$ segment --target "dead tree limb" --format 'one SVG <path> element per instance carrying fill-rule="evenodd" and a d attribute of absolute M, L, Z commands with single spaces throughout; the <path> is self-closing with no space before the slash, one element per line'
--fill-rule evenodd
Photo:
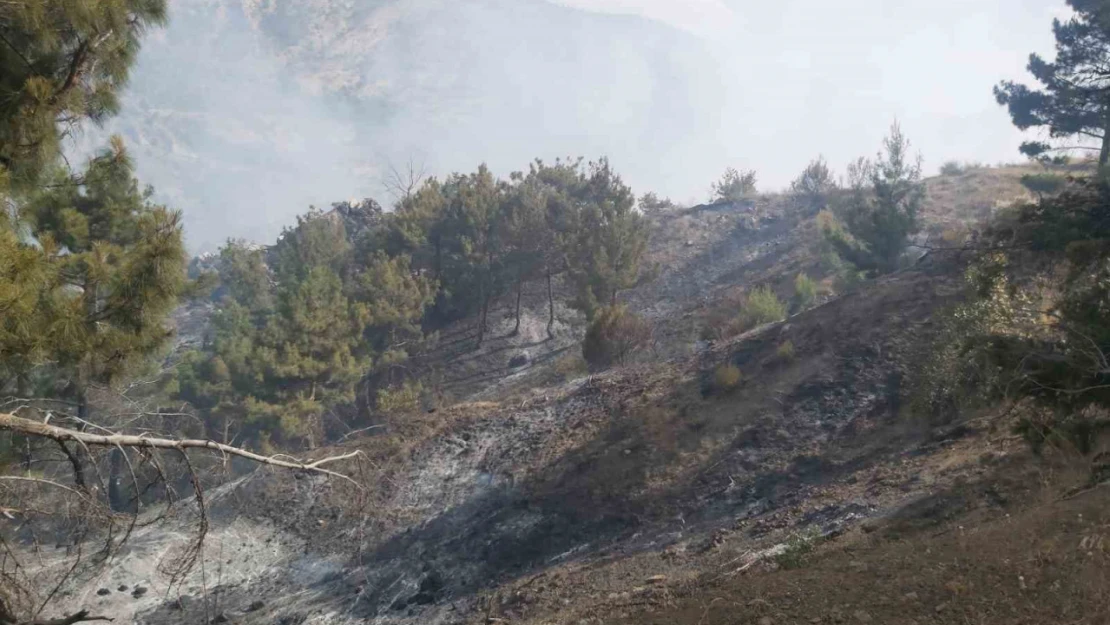
<path fill-rule="evenodd" d="M 103 616 L 91 616 L 87 610 L 82 610 L 74 614 L 63 618 L 42 620 L 24 621 L 13 621 L 11 625 L 73 625 L 77 623 L 84 622 L 100 621 L 113 622 L 114 619 Z M 6 625 L 9 621 L 0 621 L 0 625 Z"/>
<path fill-rule="evenodd" d="M 118 434 L 105 435 L 88 433 L 38 422 L 8 414 L 0 413 L 0 431 L 6 430 L 27 436 L 41 437 L 59 442 L 74 441 L 85 445 L 103 447 L 119 447 L 143 449 L 165 449 L 183 451 L 190 449 L 205 449 L 244 458 L 261 464 L 322 474 L 343 479 L 359 486 L 353 479 L 341 473 L 324 468 L 328 464 L 351 459 L 361 455 L 360 451 L 329 457 L 314 461 L 300 460 L 293 458 L 286 460 L 273 456 L 264 456 L 239 448 L 209 440 L 191 439 L 174 439 Z"/>

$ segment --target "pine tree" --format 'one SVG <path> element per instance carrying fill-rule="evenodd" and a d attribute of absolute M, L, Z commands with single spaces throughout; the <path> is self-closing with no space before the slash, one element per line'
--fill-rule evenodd
<path fill-rule="evenodd" d="M 421 322 L 427 309 L 434 301 L 438 285 L 432 280 L 415 272 L 408 256 L 390 257 L 380 250 L 359 269 L 354 281 L 353 298 L 363 306 L 365 330 L 363 340 L 372 349 L 371 353 L 375 360 L 373 368 L 396 364 L 408 359 L 408 353 L 403 346 L 408 342 L 418 340 L 422 335 Z"/>
<path fill-rule="evenodd" d="M 515 287 L 515 325 L 511 334 L 515 336 L 519 333 L 521 318 L 521 302 L 524 284 L 538 276 L 548 265 L 547 258 L 549 251 L 554 249 L 554 241 L 547 217 L 549 190 L 533 176 L 526 177 L 517 171 L 512 177 L 515 184 L 505 204 L 502 225 L 504 231 L 501 236 L 506 248 L 506 266 Z"/>
<path fill-rule="evenodd" d="M 456 178 L 454 191 L 448 207 L 450 223 L 449 231 L 453 236 L 460 258 L 477 287 L 475 303 L 479 314 L 477 344 L 480 348 L 484 340 L 490 303 L 500 285 L 497 281 L 500 261 L 501 244 L 499 235 L 502 231 L 500 224 L 505 187 L 495 179 L 487 166 L 483 164 L 476 173 Z"/>
<path fill-rule="evenodd" d="M 1110 77 L 1107 68 L 1110 64 L 1110 5 L 1104 0 L 1067 0 L 1075 13 L 1068 21 L 1054 20 L 1053 26 L 1056 42 L 1056 60 L 1050 63 L 1037 54 L 1031 54 L 1027 69 L 1040 84 L 1040 89 L 1009 81 L 1001 82 L 994 90 L 997 101 L 1008 108 L 1013 122 L 1019 129 L 1044 128 L 1052 139 L 1076 138 L 1099 141 L 1099 163 L 1104 166 L 1110 159 Z M 1046 142 L 1030 141 L 1021 145 L 1021 151 L 1032 157 L 1038 157 L 1055 150 L 1064 150 L 1083 146 L 1055 145 Z"/>
<path fill-rule="evenodd" d="M 287 229 L 269 255 L 232 241 L 221 252 L 221 306 L 215 316 L 213 337 L 203 349 L 188 356 L 179 376 L 180 395 L 207 415 L 210 429 L 226 432 L 236 427 L 245 439 L 264 447 L 271 442 L 319 441 L 323 431 L 322 417 L 329 410 L 354 403 L 357 386 L 372 369 L 406 359 L 405 341 L 421 336 L 420 322 L 435 293 L 435 282 L 414 272 L 408 255 L 389 257 L 381 249 L 364 258 L 348 239 L 344 226 L 333 215 L 313 210 L 298 219 L 297 227 Z M 266 263 L 268 256 L 276 267 L 272 271 Z"/>
<path fill-rule="evenodd" d="M 242 240 L 230 240 L 220 251 L 218 270 L 218 274 L 223 291 L 231 301 L 240 303 L 249 310 L 259 312 L 269 312 L 273 306 L 273 277 L 269 268 L 266 264 L 264 247 L 253 246 Z"/>
<path fill-rule="evenodd" d="M 31 188 L 40 173 L 52 165 L 59 154 L 61 139 L 85 120 L 98 122 L 118 111 L 118 93 L 126 82 L 139 49 L 141 36 L 150 28 L 161 25 L 166 17 L 166 0 L 103 0 L 95 2 L 76 2 L 69 0 L 14 0 L 0 3 L 0 171 L 8 171 L 14 186 L 20 189 Z"/>
<path fill-rule="evenodd" d="M 554 339 L 555 305 L 554 279 L 567 272 L 569 265 L 568 251 L 572 246 L 579 223 L 580 200 L 583 196 L 586 177 L 583 170 L 583 158 L 565 160 L 557 159 L 554 164 L 548 164 L 539 159 L 530 164 L 528 175 L 522 175 L 522 184 L 532 187 L 531 193 L 537 194 L 532 204 L 537 214 L 529 219 L 535 229 L 536 239 L 535 243 L 540 253 L 541 270 L 544 277 L 548 303 L 547 335 Z"/>
<path fill-rule="evenodd" d="M 595 312 L 604 306 L 615 306 L 618 292 L 635 286 L 643 277 L 641 263 L 647 247 L 648 227 L 645 218 L 635 210 L 635 198 L 631 190 L 613 170 L 607 158 L 591 164 L 589 172 L 576 194 L 573 233 L 568 239 L 567 253 L 570 276 L 576 287 L 575 306 L 592 319 Z"/>
<path fill-rule="evenodd" d="M 873 274 L 886 273 L 897 269 L 911 237 L 918 229 L 918 213 L 924 200 L 925 190 L 921 180 L 920 158 L 913 158 L 910 153 L 910 143 L 896 122 L 884 142 L 884 149 L 873 163 L 861 158 L 855 165 L 856 169 L 850 176 L 852 180 L 848 204 L 844 211 L 844 218 L 849 236 L 834 228 L 826 228 L 825 235 L 841 257 L 861 271 Z"/>
<path fill-rule="evenodd" d="M 313 207 L 304 215 L 298 215 L 296 227 L 284 229 L 272 251 L 275 274 L 279 282 L 285 283 L 305 279 L 312 270 L 319 267 L 327 268 L 340 275 L 349 263 L 352 245 L 343 220 L 334 213 L 325 213 Z"/>
<path fill-rule="evenodd" d="M 20 209 L 20 216 L 30 227 L 28 237 L 38 243 L 40 282 L 39 296 L 32 318 L 55 373 L 69 382 L 70 391 L 83 410 L 87 410 L 86 393 L 89 383 L 112 383 L 161 347 L 172 334 L 165 322 L 186 288 L 186 260 L 180 214 L 150 201 L 152 189 L 140 190 L 132 172 L 132 165 L 120 141 L 114 138 L 112 148 L 92 159 L 81 177 L 58 172 L 51 179 L 53 183 L 31 196 Z"/>

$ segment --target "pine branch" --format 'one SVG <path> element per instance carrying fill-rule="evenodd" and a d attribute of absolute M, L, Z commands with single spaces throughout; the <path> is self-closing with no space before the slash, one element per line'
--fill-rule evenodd
<path fill-rule="evenodd" d="M 0 41 L 3 41 L 26 65 L 30 70 L 34 71 L 34 67 L 25 55 L 8 39 L 0 32 Z"/>

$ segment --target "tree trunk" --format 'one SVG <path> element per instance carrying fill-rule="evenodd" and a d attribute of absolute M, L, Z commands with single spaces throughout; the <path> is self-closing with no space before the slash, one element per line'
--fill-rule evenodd
<path fill-rule="evenodd" d="M 517 285 L 517 289 L 515 309 L 515 323 L 514 328 L 510 336 L 516 337 L 519 334 L 521 318 L 521 305 L 522 295 L 523 279 L 519 279 Z"/>
<path fill-rule="evenodd" d="M 123 465 L 122 452 L 117 448 L 110 451 L 110 467 L 109 476 L 108 493 L 110 509 L 116 512 L 130 512 L 127 499 L 125 495 L 121 477 L 123 469 Z"/>
<path fill-rule="evenodd" d="M 1104 131 L 1099 159 L 1099 166 L 1105 166 L 1110 158 L 1110 127 Z"/>
<path fill-rule="evenodd" d="M 549 266 L 546 269 L 546 277 L 547 291 L 549 302 L 549 318 L 547 326 L 547 334 L 549 339 L 554 339 L 553 329 L 555 320 L 555 312 L 552 281 L 552 274 Z"/>
<path fill-rule="evenodd" d="M 483 278 L 480 282 L 479 287 L 480 311 L 478 328 L 477 343 L 476 348 L 480 349 L 483 343 L 485 333 L 486 323 L 487 297 L 485 279 Z"/>
<path fill-rule="evenodd" d="M 435 250 L 434 259 L 434 277 L 436 281 L 440 281 L 442 277 L 442 246 L 440 238 L 437 236 L 434 240 L 434 246 Z"/>

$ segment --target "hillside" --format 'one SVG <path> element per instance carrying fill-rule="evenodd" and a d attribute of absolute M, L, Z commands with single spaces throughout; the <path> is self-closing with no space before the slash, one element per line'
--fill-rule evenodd
<path fill-rule="evenodd" d="M 212 619 L 241 623 L 621 623 L 954 622 L 1100 622 L 1107 605 L 1096 589 L 1106 582 L 1105 488 L 1055 501 L 1071 483 L 1067 465 L 1032 461 L 1024 445 L 985 419 L 958 424 L 929 424 L 905 411 L 907 373 L 916 368 L 939 311 L 959 297 L 963 259 L 958 252 L 930 252 L 913 267 L 862 285 L 798 314 L 725 341 L 699 341 L 701 317 L 736 289 L 767 283 L 784 292 L 799 270 L 820 276 L 813 221 L 784 214 L 787 198 L 765 197 L 750 205 L 701 206 L 657 216 L 650 256 L 663 267 L 656 282 L 626 294 L 628 302 L 656 324 L 656 350 L 636 365 L 590 376 L 569 367 L 583 323 L 562 311 L 556 341 L 542 341 L 542 301 L 537 300 L 520 336 L 507 338 L 507 319 L 481 350 L 468 349 L 467 322 L 425 358 L 443 357 L 442 370 L 461 369 L 457 379 L 446 381 L 436 409 L 393 420 L 385 432 L 344 442 L 339 449 L 366 452 L 358 470 L 367 490 L 320 478 L 256 471 L 212 491 L 204 565 L 172 584 L 155 569 L 187 544 L 194 518 L 180 514 L 168 524 L 139 528 L 123 556 L 62 600 L 61 609 L 87 606 L 141 623 L 190 623 Z M 972 219 L 981 201 L 1000 207 L 1021 196 L 1020 168 L 986 169 L 929 181 L 933 224 Z M 741 369 L 743 382 L 729 392 L 712 386 L 713 371 L 726 361 Z M 525 351 L 528 363 L 510 367 L 511 357 Z"/>

